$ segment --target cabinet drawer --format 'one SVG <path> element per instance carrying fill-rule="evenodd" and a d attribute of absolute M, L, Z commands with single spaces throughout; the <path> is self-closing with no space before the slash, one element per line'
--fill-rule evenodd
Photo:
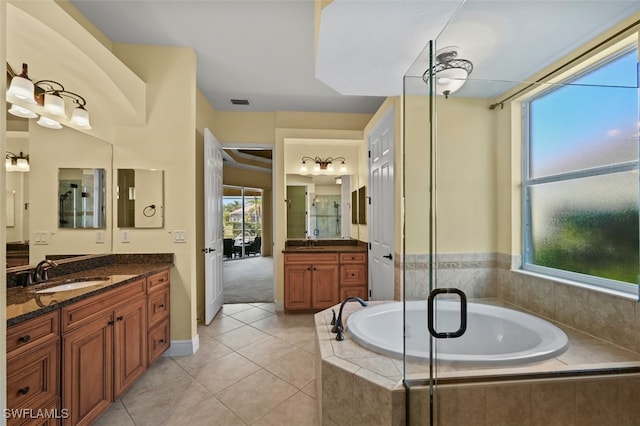
<path fill-rule="evenodd" d="M 63 333 L 67 332 L 89 322 L 103 314 L 107 309 L 111 309 L 118 303 L 136 298 L 145 296 L 145 280 L 141 279 L 123 286 L 72 304 L 62 308 L 62 329 Z"/>
<path fill-rule="evenodd" d="M 148 362 L 149 366 L 159 358 L 170 346 L 170 322 L 168 318 L 167 319 L 159 323 L 148 331 Z"/>
<path fill-rule="evenodd" d="M 340 263 L 366 263 L 367 259 L 367 253 L 341 253 L 340 256 Z"/>
<path fill-rule="evenodd" d="M 43 407 L 46 403 L 59 396 L 59 373 L 60 369 L 59 356 L 59 339 L 57 338 L 36 349 L 13 359 L 7 363 L 7 408 L 12 409 L 23 409 Z"/>
<path fill-rule="evenodd" d="M 366 265 L 362 264 L 344 264 L 340 266 L 340 282 L 341 286 L 348 286 L 367 285 L 367 270 Z"/>
<path fill-rule="evenodd" d="M 26 422 L 20 424 L 20 426 L 55 426 L 60 424 L 60 420 L 66 418 L 69 414 L 68 409 L 62 410 L 60 408 L 60 399 L 57 398 L 41 408 L 44 410 L 48 410 L 47 413 L 51 416 L 48 418 L 44 415 L 40 417 L 35 416 L 35 414 L 38 412 L 34 410 L 33 413 L 35 418 L 27 420 Z M 7 423 L 12 426 L 17 423 L 11 421 L 10 419 Z"/>
<path fill-rule="evenodd" d="M 170 289 L 168 285 L 163 286 L 165 287 L 157 287 L 152 291 L 149 292 L 147 302 L 147 316 L 148 326 L 151 327 L 164 318 L 169 316 L 170 308 L 169 301 Z"/>
<path fill-rule="evenodd" d="M 308 264 L 323 263 L 337 263 L 339 259 L 338 253 L 316 253 L 312 254 L 285 254 L 285 264 L 290 263 L 304 263 Z"/>
<path fill-rule="evenodd" d="M 169 270 L 167 270 L 147 277 L 147 290 L 151 290 L 158 286 L 165 285 L 169 283 Z"/>
<path fill-rule="evenodd" d="M 59 311 L 57 310 L 23 322 L 7 329 L 7 356 L 9 360 L 14 356 L 29 350 L 48 340 L 56 338 L 59 333 Z"/>
<path fill-rule="evenodd" d="M 367 287 L 363 286 L 354 286 L 352 287 L 342 287 L 340 290 L 340 299 L 344 301 L 347 297 L 356 296 L 361 298 L 364 300 L 368 300 L 368 291 Z"/>

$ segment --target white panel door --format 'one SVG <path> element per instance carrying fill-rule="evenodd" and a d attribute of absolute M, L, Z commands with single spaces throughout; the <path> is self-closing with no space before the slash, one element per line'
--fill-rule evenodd
<path fill-rule="evenodd" d="M 223 278 L 222 274 L 223 260 L 223 235 L 222 228 L 223 224 L 222 207 L 222 176 L 223 170 L 222 147 L 211 132 L 205 128 L 204 141 L 205 217 L 205 246 L 203 250 L 205 257 L 205 324 L 210 324 L 216 314 L 223 305 Z"/>
<path fill-rule="evenodd" d="M 370 298 L 374 300 L 392 300 L 394 295 L 394 186 L 393 182 L 394 174 L 393 166 L 394 148 L 394 116 L 393 109 L 390 109 L 372 131 L 369 136 L 369 148 L 370 152 L 369 167 L 369 195 L 370 203 L 367 207 L 369 212 L 369 228 L 370 254 L 369 258 L 370 272 Z"/>

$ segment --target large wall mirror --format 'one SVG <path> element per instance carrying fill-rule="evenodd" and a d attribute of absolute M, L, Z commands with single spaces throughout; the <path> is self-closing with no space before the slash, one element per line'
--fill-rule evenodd
<path fill-rule="evenodd" d="M 60 168 L 58 174 L 58 197 L 59 201 L 58 212 L 58 222 L 59 228 L 75 229 L 106 228 L 106 169 L 98 168 Z"/>
<path fill-rule="evenodd" d="M 352 200 L 352 191 L 358 191 L 358 169 L 359 157 L 358 153 L 360 141 L 350 140 L 312 140 L 286 139 L 284 147 L 286 201 L 287 239 L 358 239 L 359 227 L 352 223 L 352 214 L 357 212 L 357 198 Z M 326 159 L 331 159 L 332 165 L 322 164 Z"/>
<path fill-rule="evenodd" d="M 117 169 L 117 223 L 119 228 L 163 228 L 163 198 L 164 190 L 163 171 L 152 169 Z"/>

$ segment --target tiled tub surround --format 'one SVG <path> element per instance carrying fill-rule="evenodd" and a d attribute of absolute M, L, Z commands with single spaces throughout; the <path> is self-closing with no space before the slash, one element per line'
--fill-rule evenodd
<path fill-rule="evenodd" d="M 440 416 L 437 424 L 441 426 L 468 425 L 480 426 L 509 425 L 555 425 L 634 425 L 640 417 L 640 407 L 631 401 L 640 391 L 640 355 L 556 322 L 570 338 L 570 348 L 557 358 L 543 362 L 514 367 L 477 367 L 439 364 L 437 371 L 439 384 L 436 402 Z M 331 308 L 315 315 L 317 340 L 316 357 L 316 390 L 318 409 L 323 425 L 403 425 L 428 425 L 427 409 L 429 394 L 426 388 L 412 387 L 410 395 L 410 419 L 405 419 L 405 390 L 402 380 L 403 369 L 402 360 L 388 357 L 371 351 L 359 345 L 346 332 L 344 341 L 338 343 L 331 331 Z M 424 379 L 428 374 L 428 364 L 413 362 L 407 365 L 408 379 Z M 356 303 L 346 304 L 343 314 L 347 321 L 350 313 L 363 308 Z M 495 299 L 486 299 L 483 303 L 507 304 Z"/>

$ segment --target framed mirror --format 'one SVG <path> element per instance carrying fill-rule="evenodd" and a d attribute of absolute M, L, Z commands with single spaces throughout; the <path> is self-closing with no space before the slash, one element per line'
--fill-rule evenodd
<path fill-rule="evenodd" d="M 58 228 L 75 229 L 100 228 L 106 228 L 106 170 L 101 168 L 59 168 L 58 173 Z"/>
<path fill-rule="evenodd" d="M 118 228 L 163 228 L 163 196 L 164 190 L 163 171 L 154 169 L 117 169 L 117 197 Z"/>

